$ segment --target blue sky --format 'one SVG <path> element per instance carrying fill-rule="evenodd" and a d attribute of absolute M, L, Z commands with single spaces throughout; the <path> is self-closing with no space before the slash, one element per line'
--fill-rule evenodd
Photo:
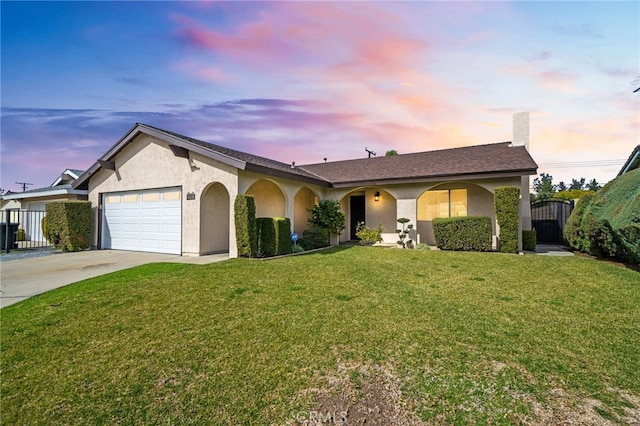
<path fill-rule="evenodd" d="M 363 157 L 365 146 L 381 155 L 391 148 L 403 153 L 511 140 L 511 114 L 525 109 L 531 112 L 531 150 L 542 171 L 553 175 L 556 182 L 582 176 L 604 182 L 612 179 L 640 139 L 639 97 L 633 93 L 640 75 L 640 4 L 634 2 L 175 2 L 1 2 L 1 186 L 17 192 L 15 181 L 29 181 L 36 187 L 49 185 L 66 168 L 86 169 L 138 121 L 197 138 L 287 162 L 305 163 Z"/>

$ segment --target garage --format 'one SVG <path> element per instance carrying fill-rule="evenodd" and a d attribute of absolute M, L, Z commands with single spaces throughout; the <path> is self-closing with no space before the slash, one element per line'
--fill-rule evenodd
<path fill-rule="evenodd" d="M 151 252 L 181 255 L 182 227 L 182 206 L 181 187 L 148 190 L 107 193 L 102 195 L 102 227 L 101 248 L 110 249 Z"/>

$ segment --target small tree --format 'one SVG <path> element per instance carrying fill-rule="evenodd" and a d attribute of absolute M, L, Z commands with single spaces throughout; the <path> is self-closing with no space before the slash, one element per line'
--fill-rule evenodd
<path fill-rule="evenodd" d="M 390 150 L 385 153 L 385 156 L 397 156 L 398 154 L 398 152 L 394 149 Z"/>
<path fill-rule="evenodd" d="M 535 178 L 533 182 L 533 188 L 536 194 L 534 201 L 539 201 L 551 199 L 556 192 L 557 187 L 553 183 L 553 178 L 550 174 L 542 173 L 539 178 Z"/>
<path fill-rule="evenodd" d="M 328 230 L 330 234 L 338 236 L 345 228 L 345 215 L 340 210 L 340 205 L 339 201 L 326 199 L 328 200 L 320 200 L 313 208 L 308 210 L 311 214 L 311 218 L 307 221 L 312 225 L 319 228 Z"/>
<path fill-rule="evenodd" d="M 602 186 L 598 183 L 596 179 L 594 178 L 587 184 L 586 188 L 588 191 L 592 191 L 595 192 L 602 188 Z"/>
<path fill-rule="evenodd" d="M 573 179 L 572 178 L 572 182 L 569 188 L 569 190 L 582 190 L 585 186 L 586 179 L 583 177 L 579 179 L 581 180 Z"/>
<path fill-rule="evenodd" d="M 407 218 L 400 218 L 396 221 L 402 225 L 402 229 L 397 229 L 396 231 L 399 237 L 398 244 L 402 246 L 403 249 L 411 246 L 413 242 L 411 238 L 407 240 L 407 238 L 413 228 L 413 224 L 407 224 L 411 220 Z"/>

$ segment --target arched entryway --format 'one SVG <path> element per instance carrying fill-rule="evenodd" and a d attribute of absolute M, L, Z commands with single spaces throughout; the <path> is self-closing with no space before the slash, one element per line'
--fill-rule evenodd
<path fill-rule="evenodd" d="M 383 229 L 383 234 L 395 234 L 396 224 L 397 200 L 393 195 L 379 187 L 368 187 L 354 190 L 341 199 L 341 208 L 346 214 L 346 227 L 343 239 L 356 239 L 356 226 L 358 222 L 364 222 L 366 226 L 371 227 L 382 225 Z"/>
<path fill-rule="evenodd" d="M 200 211 L 200 254 L 206 254 L 229 251 L 230 198 L 229 194 L 226 188 L 220 183 L 213 183 L 206 187 L 201 196 Z"/>
<path fill-rule="evenodd" d="M 318 199 L 317 195 L 312 190 L 307 187 L 302 187 L 296 194 L 294 198 L 294 231 L 301 235 L 303 231 L 309 228 L 308 220 L 311 216 L 311 214 L 308 210 L 312 208 Z"/>
<path fill-rule="evenodd" d="M 256 217 L 285 217 L 285 213 L 286 201 L 285 196 L 281 189 L 273 182 L 265 179 L 260 179 L 251 185 L 245 193 L 249 195 L 253 195 L 256 208 Z"/>

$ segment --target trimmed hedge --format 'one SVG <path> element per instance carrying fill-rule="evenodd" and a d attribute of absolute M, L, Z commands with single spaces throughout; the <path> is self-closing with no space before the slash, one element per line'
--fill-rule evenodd
<path fill-rule="evenodd" d="M 565 225 L 564 231 L 564 235 L 567 242 L 573 249 L 587 253 L 590 253 L 590 243 L 583 227 L 583 220 L 585 216 L 585 213 L 590 206 L 595 194 L 587 194 L 579 199 L 575 207 Z"/>
<path fill-rule="evenodd" d="M 499 243 L 500 251 L 504 253 L 516 253 L 518 249 L 520 189 L 516 187 L 511 186 L 509 187 L 499 187 L 495 189 L 494 202 L 497 222 L 499 226 Z"/>
<path fill-rule="evenodd" d="M 275 229 L 276 239 L 276 251 L 277 255 L 281 255 L 288 254 L 292 252 L 293 243 L 291 239 L 291 222 L 289 218 L 275 217 L 273 220 Z"/>
<path fill-rule="evenodd" d="M 88 201 L 59 201 L 46 204 L 46 222 L 47 234 L 46 238 L 53 243 L 54 247 L 65 252 L 72 251 L 80 251 L 90 248 L 92 223 L 92 214 L 91 203 Z"/>
<path fill-rule="evenodd" d="M 522 233 L 523 246 L 523 250 L 531 251 L 535 251 L 536 247 L 537 237 L 537 233 L 535 229 L 533 230 L 523 230 Z"/>
<path fill-rule="evenodd" d="M 606 185 L 591 198 L 583 198 L 572 214 L 565 229 L 565 235 L 572 248 L 597 256 L 615 258 L 628 261 L 640 265 L 640 169 L 636 169 L 617 177 Z"/>
<path fill-rule="evenodd" d="M 269 217 L 256 218 L 257 242 L 257 251 L 258 257 L 268 257 L 275 256 L 277 252 L 276 249 L 276 231 L 273 218 Z"/>
<path fill-rule="evenodd" d="M 258 254 L 257 243 L 256 223 L 255 214 L 255 201 L 253 195 L 240 194 L 236 196 L 234 207 L 234 215 L 236 234 L 236 242 L 239 257 L 254 257 Z"/>
<path fill-rule="evenodd" d="M 432 222 L 437 247 L 443 250 L 468 251 L 490 251 L 492 247 L 492 229 L 491 218 L 482 216 L 470 216 L 468 217 L 435 218 Z"/>
<path fill-rule="evenodd" d="M 303 231 L 302 238 L 298 241 L 298 245 L 302 246 L 306 250 L 310 250 L 330 246 L 330 234 L 328 230 L 324 228 L 315 227 Z"/>
<path fill-rule="evenodd" d="M 292 246 L 290 226 L 290 219 L 279 217 L 265 217 L 261 218 L 257 218 L 256 221 L 258 248 L 258 257 L 270 257 L 272 256 L 288 254 L 292 252 Z"/>

